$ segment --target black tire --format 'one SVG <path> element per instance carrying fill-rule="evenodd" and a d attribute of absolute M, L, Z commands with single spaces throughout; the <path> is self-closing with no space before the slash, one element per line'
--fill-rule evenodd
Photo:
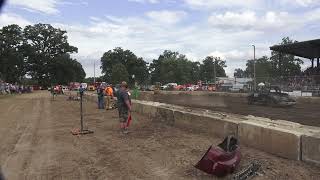
<path fill-rule="evenodd" d="M 252 105 L 253 103 L 253 99 L 252 98 L 248 98 L 247 101 L 248 105 Z"/>

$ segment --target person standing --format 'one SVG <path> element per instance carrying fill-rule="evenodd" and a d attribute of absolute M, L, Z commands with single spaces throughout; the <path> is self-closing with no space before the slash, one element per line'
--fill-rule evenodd
<path fill-rule="evenodd" d="M 131 112 L 131 107 L 130 98 L 127 90 L 128 88 L 128 86 L 126 82 L 122 82 L 121 85 L 120 90 L 118 96 L 118 109 L 119 113 L 120 129 L 122 133 L 126 134 L 128 133 L 128 129 L 127 124 L 128 118 Z"/>
<path fill-rule="evenodd" d="M 107 85 L 107 89 L 106 87 L 105 92 L 107 97 L 106 102 L 106 110 L 108 110 L 112 109 L 112 104 L 113 94 L 113 90 L 111 86 L 109 85 Z"/>
<path fill-rule="evenodd" d="M 98 100 L 98 109 L 104 109 L 104 94 L 103 89 L 100 85 L 97 90 Z"/>

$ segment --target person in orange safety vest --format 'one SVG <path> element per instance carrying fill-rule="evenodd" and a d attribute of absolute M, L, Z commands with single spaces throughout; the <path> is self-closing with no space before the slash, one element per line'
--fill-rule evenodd
<path fill-rule="evenodd" d="M 106 110 L 112 109 L 113 92 L 113 90 L 111 86 L 112 85 L 107 85 L 106 90 L 105 88 L 106 100 Z"/>

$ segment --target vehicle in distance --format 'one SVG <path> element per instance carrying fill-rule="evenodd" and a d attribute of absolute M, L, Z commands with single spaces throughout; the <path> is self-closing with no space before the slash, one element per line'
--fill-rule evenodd
<path fill-rule="evenodd" d="M 270 106 L 283 106 L 281 107 L 288 106 L 293 106 L 296 104 L 296 100 L 291 97 L 286 93 L 282 93 L 279 87 L 271 87 L 270 89 L 266 90 L 262 90 L 249 94 L 247 98 L 248 102 L 248 104 L 258 104 Z M 274 90 L 276 91 L 271 91 Z"/>

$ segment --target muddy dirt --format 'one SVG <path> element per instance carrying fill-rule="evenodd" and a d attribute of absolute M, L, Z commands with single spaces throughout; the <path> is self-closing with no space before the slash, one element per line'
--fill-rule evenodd
<path fill-rule="evenodd" d="M 210 96 L 198 95 L 199 96 L 181 94 L 175 95 L 171 95 L 155 94 L 152 100 L 159 102 L 172 104 L 198 108 L 209 109 L 215 111 L 245 115 L 252 115 L 256 116 L 269 118 L 275 120 L 285 120 L 300 123 L 304 125 L 316 126 L 320 127 L 320 123 L 319 119 L 320 115 L 320 111 L 319 110 L 320 104 L 316 103 L 297 103 L 297 105 L 293 107 L 274 107 L 259 105 L 248 105 L 245 97 Z"/>
<path fill-rule="evenodd" d="M 217 144 L 221 139 L 204 134 L 179 129 L 152 122 L 144 116 L 134 114 L 130 134 L 126 136 L 119 133 L 118 126 L 117 111 L 97 110 L 95 103 L 85 102 L 85 126 L 94 131 L 94 134 L 83 136 L 72 136 L 69 130 L 79 127 L 79 102 L 73 101 L 66 101 L 66 97 L 60 96 L 53 101 L 47 91 L 30 94 L 0 98 L 0 165 L 7 180 L 16 180 L 25 179 L 29 180 L 64 179 L 81 179 L 85 180 L 106 179 L 122 179 L 126 180 L 137 179 L 193 179 L 216 179 L 211 176 L 196 170 L 193 166 L 201 157 L 211 144 Z M 242 147 L 243 158 L 240 169 L 252 160 L 258 160 L 262 162 L 263 170 L 256 179 L 317 179 L 320 175 L 320 167 L 299 162 L 279 158 L 250 148 Z"/>

